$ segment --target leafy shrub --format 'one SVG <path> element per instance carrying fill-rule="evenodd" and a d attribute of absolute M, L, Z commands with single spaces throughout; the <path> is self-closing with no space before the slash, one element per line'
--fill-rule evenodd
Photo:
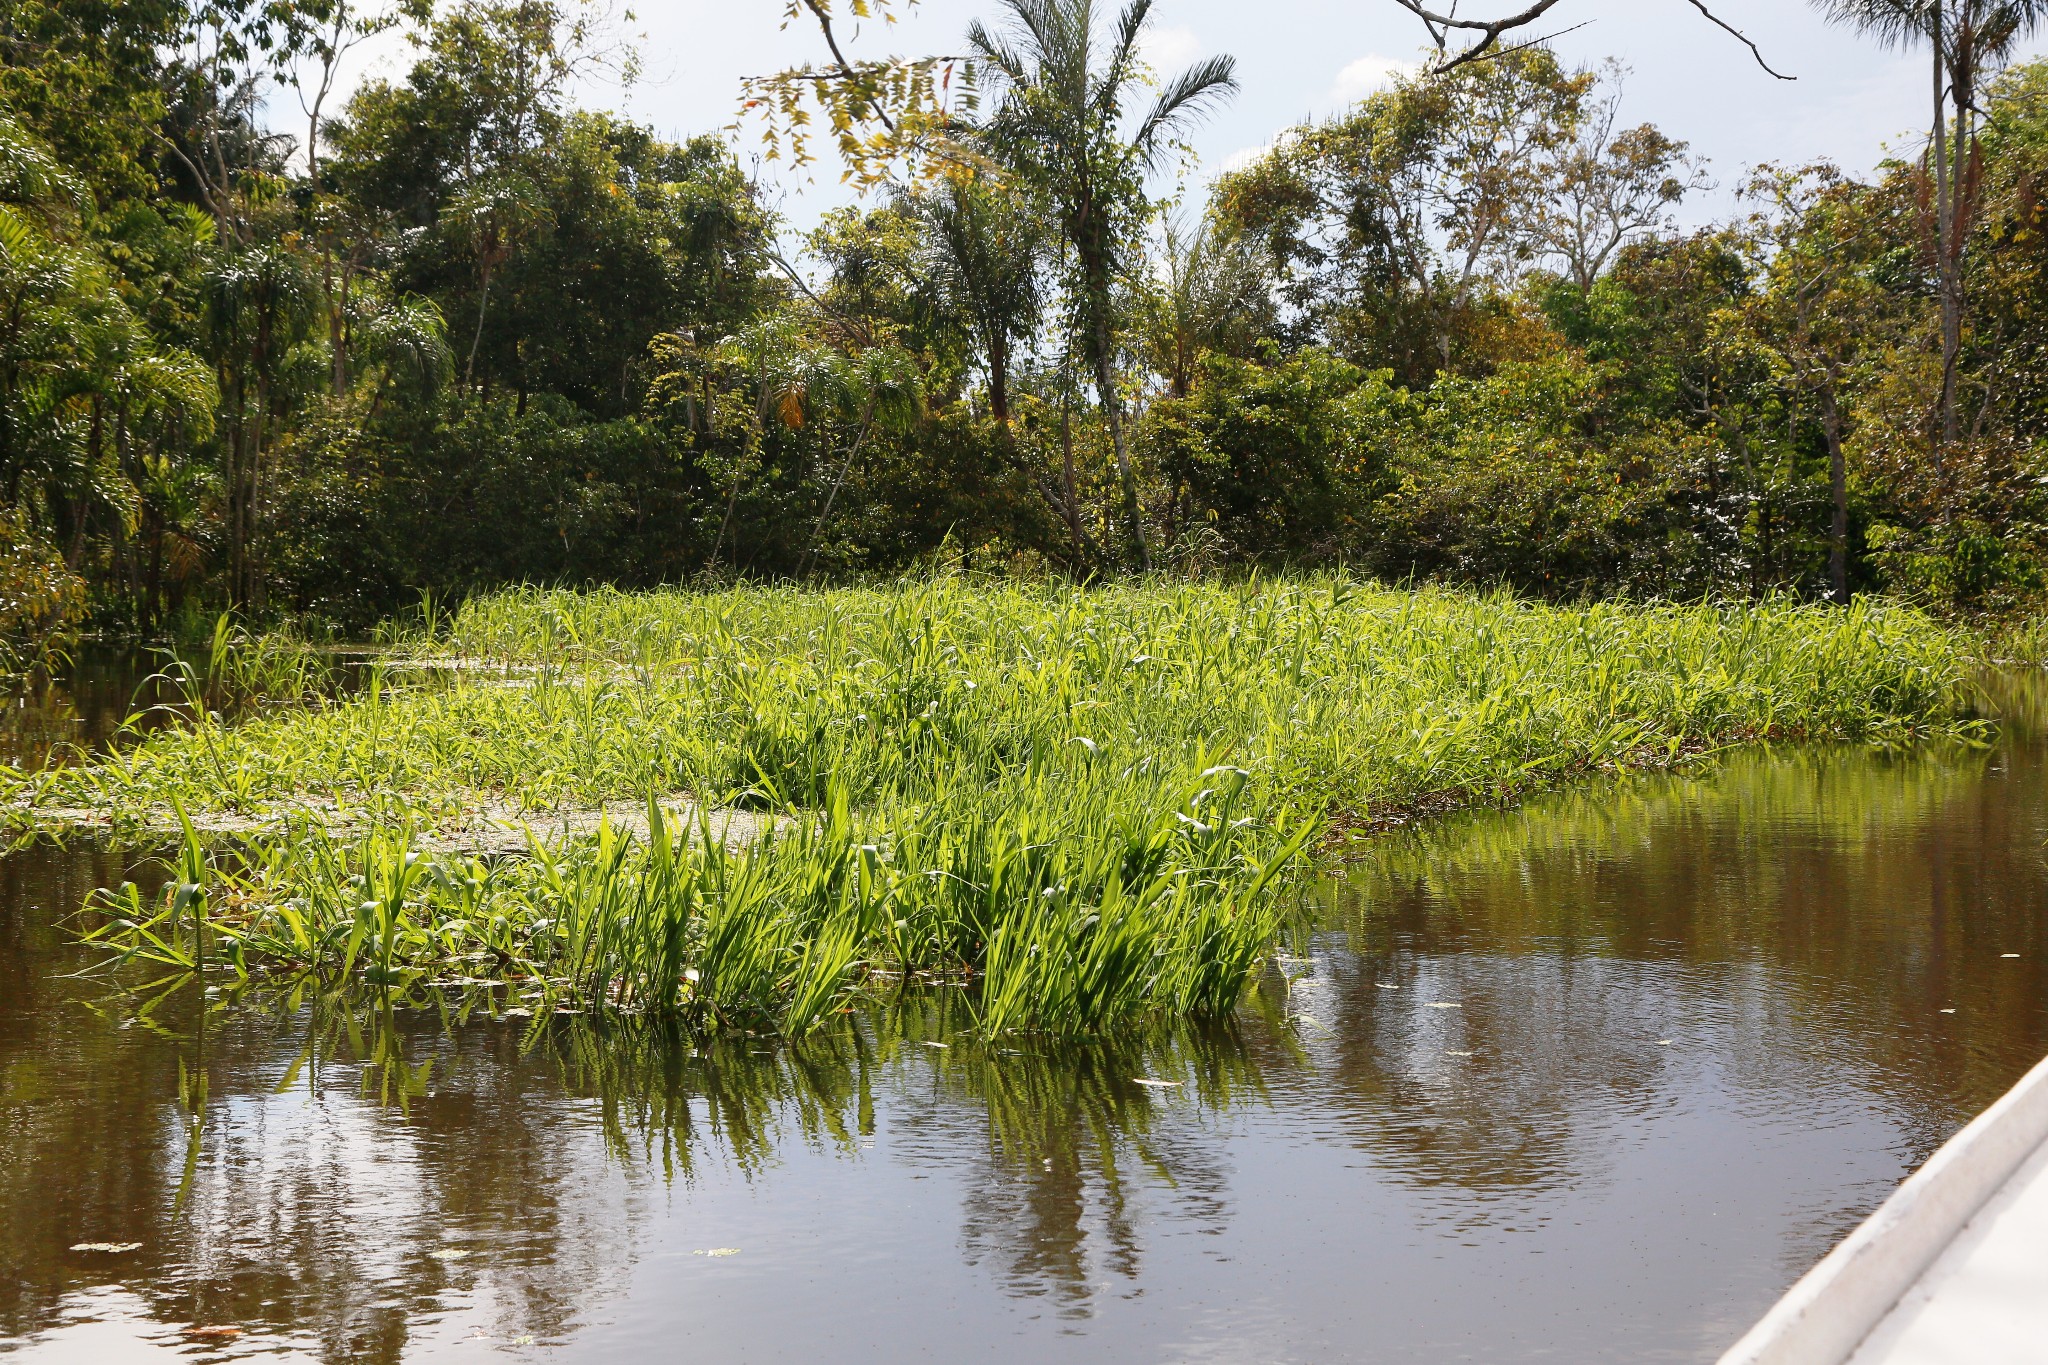
<path fill-rule="evenodd" d="M 1190 397 L 1157 401 L 1146 416 L 1138 437 L 1141 455 L 1168 487 L 1183 521 L 1212 527 L 1235 557 L 1265 562 L 1339 559 L 1356 542 L 1360 517 L 1388 484 L 1391 433 L 1414 404 L 1385 371 L 1368 373 L 1320 348 L 1310 347 L 1282 360 L 1269 344 L 1261 364 L 1211 353 L 1201 357 Z"/>

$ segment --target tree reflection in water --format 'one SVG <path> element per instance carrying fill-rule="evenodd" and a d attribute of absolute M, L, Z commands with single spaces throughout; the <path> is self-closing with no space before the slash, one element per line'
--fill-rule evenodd
<path fill-rule="evenodd" d="M 858 1322 L 918 1303 L 926 1345 L 998 1321 L 1008 1304 L 1115 1347 L 1252 1330 L 1214 1304 L 1216 1284 L 1257 1307 L 1262 1341 L 1366 1317 L 1384 1355 L 1535 1340 L 1593 1359 L 1573 1324 L 1597 1323 L 1604 1350 L 1685 1352 L 1740 1324 L 1916 1163 L 2048 1048 L 2048 686 L 1999 677 L 2008 736 L 1995 746 L 1738 754 L 1694 777 L 1634 777 L 1426 826 L 1374 846 L 1370 863 L 1330 886 L 1254 999 L 1231 1023 L 1055 1048 L 1027 1037 L 975 1043 L 965 995 L 913 995 L 867 1008 L 796 1044 L 572 1015 L 503 1019 L 507 996 L 412 1002 L 302 994 L 115 990 L 54 922 L 93 887 L 139 874 L 134 860 L 83 850 L 24 849 L 0 864 L 0 1340 L 33 1336 L 86 1359 L 86 1318 L 130 1339 L 218 1323 L 312 1359 L 386 1361 L 432 1354 L 476 1332 L 502 1346 L 609 1342 L 627 1328 L 764 1344 L 767 1357 L 814 1337 L 786 1314 L 787 1276 Z M 762 1240 L 759 1276 L 690 1277 L 709 1217 Z M 896 1269 L 860 1261 L 866 1242 L 926 1258 Z M 1672 1222 L 1725 1215 L 1675 1245 L 1657 1239 Z M 901 1222 L 951 1208 L 951 1226 L 904 1236 Z M 1534 1238 L 1551 1277 L 1532 1276 L 1520 1241 Z M 132 1243 L 133 1253 L 79 1252 L 76 1243 Z"/>
<path fill-rule="evenodd" d="M 91 1051 L 60 1062 L 73 1104 L 22 1107 L 0 1185 L 13 1290 L 0 1305 L 0 1336 L 28 1334 L 65 1317 L 64 1294 L 114 1268 L 108 1256 L 69 1250 L 83 1240 L 143 1244 L 118 1262 L 118 1277 L 158 1325 L 229 1324 L 295 1342 L 324 1360 L 398 1361 L 421 1325 L 484 1320 L 494 1341 L 561 1342 L 628 1277 L 646 1201 L 670 1183 L 687 1188 L 706 1166 L 763 1179 L 792 1144 L 857 1158 L 875 1131 L 877 1091 L 896 1097 L 897 1149 L 963 1175 L 966 1254 L 1022 1293 L 1049 1293 L 1082 1308 L 1103 1276 L 1135 1279 L 1143 1261 L 1125 1166 L 1141 1166 L 1197 1217 L 1222 1218 L 1225 1179 L 1197 1116 L 1258 1097 L 1260 1079 L 1237 1025 L 1169 1031 L 1087 1047 L 983 1046 L 962 1035 L 967 1002 L 952 994 L 877 1007 L 794 1044 L 740 1036 L 705 1041 L 664 1025 L 578 1016 L 493 1020 L 485 1010 L 394 1008 L 389 1000 L 298 992 L 202 997 L 188 988 L 156 998 L 69 982 L 104 1026 L 63 1031 Z M 18 1054 L 5 1060 L 16 1100 L 32 1062 Z M 962 1146 L 960 1124 L 979 1121 L 985 1140 Z"/>

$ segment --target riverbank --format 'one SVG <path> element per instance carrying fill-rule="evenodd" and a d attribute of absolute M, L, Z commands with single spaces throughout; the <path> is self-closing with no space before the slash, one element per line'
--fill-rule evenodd
<path fill-rule="evenodd" d="M 542 982 L 556 1000 L 801 1032 L 840 1006 L 847 990 L 914 977 L 974 980 L 982 1026 L 1081 1033 L 1154 1011 L 1215 1015 L 1234 1006 L 1285 912 L 1277 886 L 1320 838 L 1413 811 L 1498 801 L 1590 771 L 1649 764 L 1753 739 L 1867 738 L 1956 722 L 1964 709 L 1962 640 L 1915 611 L 1868 602 L 1843 610 L 1770 603 L 1721 607 L 1541 606 L 1502 596 L 1390 591 L 1330 576 L 1232 585 L 1163 584 L 1090 590 L 951 579 L 873 590 L 743 589 L 713 594 L 524 591 L 481 598 L 392 648 L 347 699 L 226 725 L 210 717 L 157 733 L 97 761 L 11 777 L 3 798 L 16 832 L 90 824 L 129 840 L 190 822 L 184 869 L 163 901 L 125 892 L 99 932 L 124 952 L 185 966 L 207 953 L 231 970 L 319 970 L 409 985 L 462 973 Z M 507 857 L 464 842 L 475 829 L 539 828 L 610 808 L 615 814 Z M 232 835 L 236 855 L 206 853 L 212 835 Z"/>

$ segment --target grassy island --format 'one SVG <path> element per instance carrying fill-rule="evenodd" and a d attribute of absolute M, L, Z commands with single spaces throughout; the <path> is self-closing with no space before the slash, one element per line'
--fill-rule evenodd
<path fill-rule="evenodd" d="M 376 657 L 364 685 L 334 701 L 227 721 L 202 713 L 96 760 L 9 778 L 8 815 L 18 832 L 98 824 L 131 841 L 182 828 L 185 852 L 160 896 L 129 887 L 102 895 L 92 933 L 127 956 L 248 973 L 301 972 L 405 986 L 511 981 L 538 1005 L 681 1015 L 703 1026 L 807 1030 L 862 991 L 942 979 L 969 982 L 982 1028 L 1081 1033 L 1153 1013 L 1216 1014 L 1234 1008 L 1285 914 L 1284 881 L 1340 832 L 1447 805 L 1497 801 L 1580 774 L 1762 739 L 1863 738 L 1954 722 L 1961 714 L 1962 650 L 1953 634 L 1905 607 L 1535 605 L 1504 595 L 1386 590 L 1340 576 L 1083 588 L 954 578 L 835 592 L 763 587 L 706 593 L 522 591 L 483 596 Z"/>

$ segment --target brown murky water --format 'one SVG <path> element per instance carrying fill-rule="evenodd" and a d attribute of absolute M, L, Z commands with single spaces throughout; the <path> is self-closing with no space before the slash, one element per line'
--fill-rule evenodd
<path fill-rule="evenodd" d="M 278 1357 L 322 1361 L 533 1360 L 1708 1361 L 1927 1154 L 2048 1050 L 2048 684 L 2009 674 L 1989 684 L 2008 723 L 1997 746 L 1745 754 L 1700 779 L 1636 778 L 1445 823 L 1380 846 L 1372 864 L 1324 892 L 1320 925 L 1263 995 L 1231 1028 L 1073 1054 L 982 1049 L 950 1035 L 943 1001 L 868 1019 L 844 1036 L 793 1050 L 745 1040 L 700 1055 L 683 1039 L 562 1019 L 532 1029 L 306 1000 L 252 1006 L 175 989 L 159 999 L 69 975 L 85 962 L 55 923 L 94 887 L 131 874 L 118 856 L 27 852 L 0 861 L 0 1352 L 26 1362 Z M 22 704 L 10 735 L 92 730 Z"/>

